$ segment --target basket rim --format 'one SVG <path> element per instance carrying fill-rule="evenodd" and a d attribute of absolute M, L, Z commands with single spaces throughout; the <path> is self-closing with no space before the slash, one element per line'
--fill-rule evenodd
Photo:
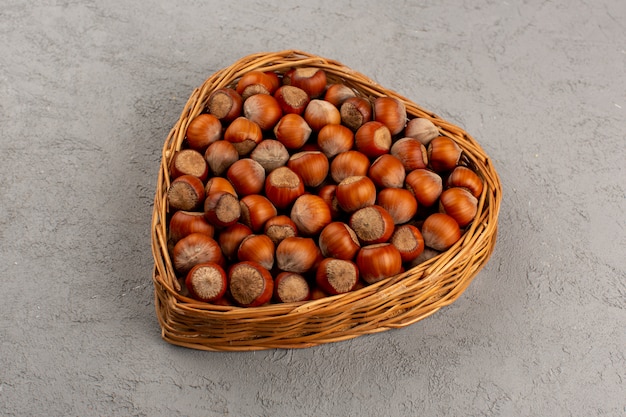
<path fill-rule="evenodd" d="M 370 78 L 336 61 L 294 49 L 275 52 L 260 52 L 243 57 L 232 64 L 217 71 L 205 80 L 201 86 L 194 89 L 163 146 L 152 218 L 152 250 L 155 263 L 153 274 L 156 309 L 175 310 L 181 314 L 201 317 L 207 320 L 251 320 L 256 323 L 277 321 L 287 317 L 291 319 L 310 317 L 330 309 L 337 309 L 347 305 L 350 309 L 363 305 L 376 304 L 409 290 L 418 283 L 425 288 L 430 284 L 434 286 L 460 259 L 470 263 L 475 256 L 481 264 L 472 266 L 471 274 L 457 289 L 453 284 L 445 298 L 441 297 L 437 306 L 428 314 L 422 314 L 420 318 L 408 317 L 406 321 L 394 326 L 401 327 L 422 319 L 454 301 L 463 291 L 491 256 L 495 243 L 501 196 L 501 184 L 493 163 L 475 139 L 461 128 L 445 120 L 394 91 L 384 88 Z M 273 304 L 257 307 L 221 306 L 197 301 L 182 295 L 167 250 L 166 227 L 167 210 L 163 203 L 164 192 L 169 186 L 168 165 L 174 151 L 182 148 L 187 123 L 203 111 L 209 93 L 217 89 L 230 85 L 243 74 L 254 69 L 261 69 L 269 71 L 285 71 L 295 66 L 313 66 L 325 69 L 330 80 L 340 80 L 364 94 L 374 96 L 392 96 L 403 102 L 410 118 L 421 117 L 430 119 L 437 127 L 442 135 L 460 141 L 467 164 L 481 167 L 480 174 L 486 184 L 479 199 L 479 217 L 472 222 L 459 241 L 446 251 L 400 274 L 349 293 L 296 303 Z M 159 314 L 164 339 L 170 342 L 200 349 L 215 350 L 210 344 L 204 343 L 199 344 L 166 335 L 167 320 Z M 253 349 L 276 347 L 272 343 L 258 344 L 250 341 L 232 345 L 234 350 Z M 478 242 L 483 246 L 479 256 L 468 253 Z M 319 343 L 310 341 L 306 343 L 296 343 L 297 347 Z M 279 346 L 288 346 L 288 342 L 282 341 Z M 160 297 L 168 298 L 166 302 L 161 302 Z M 376 328 L 366 332 L 383 331 Z M 226 350 L 223 345 L 217 350 Z"/>

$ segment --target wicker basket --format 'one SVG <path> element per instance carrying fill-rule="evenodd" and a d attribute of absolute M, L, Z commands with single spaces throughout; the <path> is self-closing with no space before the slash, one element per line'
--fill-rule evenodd
<path fill-rule="evenodd" d="M 294 50 L 250 55 L 215 73 L 192 93 L 178 121 L 165 141 L 154 203 L 151 235 L 154 260 L 153 280 L 155 292 L 155 307 L 163 338 L 170 343 L 194 349 L 228 351 L 257 350 L 275 348 L 303 348 L 407 326 L 428 316 L 457 299 L 488 260 L 494 248 L 501 195 L 501 184 L 491 161 L 476 141 L 463 130 L 336 61 Z M 216 89 L 231 85 L 243 74 L 252 70 L 281 71 L 300 66 L 320 67 L 326 70 L 329 82 L 342 82 L 367 96 L 393 96 L 405 103 L 409 117 L 426 117 L 439 128 L 441 135 L 453 138 L 463 149 L 465 162 L 483 177 L 485 186 L 479 201 L 478 214 L 461 239 L 447 251 L 399 275 L 349 293 L 301 303 L 275 304 L 252 308 L 221 306 L 198 302 L 182 295 L 168 252 L 167 237 L 167 222 L 168 216 L 166 194 L 170 181 L 168 166 L 175 151 L 181 148 L 188 123 L 204 110 L 209 95 Z"/>

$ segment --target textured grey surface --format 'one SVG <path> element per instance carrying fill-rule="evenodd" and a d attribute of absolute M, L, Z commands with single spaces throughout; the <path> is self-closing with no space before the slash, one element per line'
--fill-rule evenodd
<path fill-rule="evenodd" d="M 218 416 L 412 416 L 621 416 L 626 414 L 626 170 L 626 4 L 621 0 L 438 1 L 280 2 L 129 1 L 3 0 L 0 10 L 0 251 L 2 285 L 0 291 L 0 414 L 10 416 Z M 496 164 L 504 189 L 498 242 L 491 260 L 456 303 L 407 328 L 308 349 L 236 353 L 206 353 L 175 347 L 162 341 L 154 313 L 149 226 L 161 146 L 192 90 L 213 72 L 250 53 L 295 48 L 339 60 L 462 127 L 476 137 Z"/>

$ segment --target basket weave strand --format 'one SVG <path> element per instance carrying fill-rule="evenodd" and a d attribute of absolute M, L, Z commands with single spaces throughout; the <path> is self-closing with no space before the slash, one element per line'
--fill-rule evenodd
<path fill-rule="evenodd" d="M 500 181 L 491 161 L 476 141 L 468 133 L 393 91 L 387 90 L 369 78 L 335 61 L 295 50 L 249 55 L 210 76 L 200 87 L 193 91 L 180 116 L 164 143 L 155 196 L 151 228 L 154 263 L 153 278 L 156 311 L 163 339 L 172 344 L 200 350 L 239 351 L 278 348 L 304 348 L 326 343 L 343 341 L 359 336 L 407 326 L 427 317 L 455 301 L 464 291 L 492 254 L 495 244 L 501 195 Z M 170 183 L 168 167 L 175 152 L 181 149 L 189 121 L 204 111 L 209 95 L 217 89 L 233 85 L 239 77 L 252 70 L 284 72 L 293 67 L 319 67 L 325 70 L 330 83 L 342 82 L 366 97 L 392 96 L 405 103 L 408 116 L 428 118 L 438 127 L 440 134 L 454 139 L 463 150 L 464 162 L 478 173 L 484 181 L 484 188 L 478 204 L 478 213 L 460 240 L 447 251 L 401 274 L 349 293 L 301 303 L 274 304 L 251 308 L 213 305 L 196 301 L 180 294 L 180 287 L 168 252 L 167 235 L 168 214 L 166 193 Z"/>

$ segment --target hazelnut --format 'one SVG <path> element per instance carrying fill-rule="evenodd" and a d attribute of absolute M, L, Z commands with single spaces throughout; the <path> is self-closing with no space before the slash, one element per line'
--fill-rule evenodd
<path fill-rule="evenodd" d="M 363 124 L 355 133 L 355 141 L 356 149 L 371 158 L 374 158 L 380 156 L 389 152 L 392 142 L 392 136 L 388 127 L 379 121 L 370 121 Z"/>
<path fill-rule="evenodd" d="M 326 258 L 320 262 L 316 272 L 316 282 L 319 287 L 329 295 L 333 295 L 345 293 L 353 290 L 359 281 L 359 270 L 353 261 L 329 258 Z"/>
<path fill-rule="evenodd" d="M 379 244 L 369 245 L 361 248 L 357 254 L 356 263 L 359 269 L 361 277 L 366 283 L 371 284 L 378 282 L 382 280 L 396 275 L 402 271 L 402 261 L 400 253 L 395 246 L 389 243 L 381 243 Z"/>
<path fill-rule="evenodd" d="M 348 213 L 351 213 L 361 208 L 373 205 L 376 199 L 376 188 L 372 180 L 365 176 L 352 176 L 343 180 L 337 185 L 336 194 L 337 201 L 341 209 Z"/>
<path fill-rule="evenodd" d="M 331 216 L 330 209 L 324 200 L 319 196 L 311 194 L 304 194 L 296 199 L 291 210 L 290 218 L 297 226 L 299 233 L 306 236 L 315 235 L 321 232 L 324 227 L 331 222 Z"/>
<path fill-rule="evenodd" d="M 276 277 L 274 283 L 274 299 L 278 302 L 285 303 L 305 301 L 309 299 L 311 294 L 310 287 L 307 280 L 300 274 L 292 272 L 281 272 Z"/>
<path fill-rule="evenodd" d="M 237 304 L 243 307 L 255 307 L 260 306 L 269 302 L 273 294 L 273 288 L 274 284 L 272 274 L 265 268 L 256 262 L 244 261 L 235 264 L 229 269 L 228 276 L 230 293 Z"/>

